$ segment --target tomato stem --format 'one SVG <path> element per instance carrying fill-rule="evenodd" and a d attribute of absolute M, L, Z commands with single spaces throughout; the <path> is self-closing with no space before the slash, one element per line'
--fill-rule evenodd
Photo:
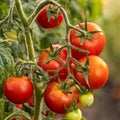
<path fill-rule="evenodd" d="M 23 24 L 24 28 L 27 28 L 29 25 L 29 23 L 23 9 L 21 2 L 21 0 L 16 0 L 16 4 L 15 2 L 16 8 L 17 10 Z"/>
<path fill-rule="evenodd" d="M 30 23 L 31 26 L 34 21 L 36 17 L 39 12 L 44 6 L 48 4 L 48 1 L 40 1 L 36 7 L 36 8 L 32 13 L 30 17 L 29 16 L 28 20 Z"/>
<path fill-rule="evenodd" d="M 21 3 L 21 0 L 16 0 L 16 4 L 15 4 L 19 15 L 23 24 L 25 39 L 26 45 L 25 43 L 26 49 L 27 51 L 28 49 L 28 54 L 29 60 L 34 60 L 35 62 L 35 54 L 34 49 L 32 36 L 30 30 L 30 23 L 25 14 Z M 42 87 L 41 89 L 36 85 L 38 84 L 34 83 L 35 95 L 35 107 L 34 116 L 34 120 L 38 120 L 39 118 L 40 117 L 41 117 L 40 111 L 43 109 L 39 107 L 43 105 L 41 105 L 42 103 L 42 97 L 43 99 L 42 92 Z"/>
<path fill-rule="evenodd" d="M 10 18 L 11 20 L 12 16 L 13 10 L 15 6 L 15 0 L 12 0 L 11 3 L 10 8 L 7 15 L 4 19 L 0 20 L 0 26 Z"/>
<path fill-rule="evenodd" d="M 25 33 L 26 39 L 28 50 L 28 55 L 30 60 L 36 60 L 34 59 L 35 57 L 34 46 L 33 45 L 32 36 L 30 32 L 31 31 L 27 31 L 26 29 Z"/>
<path fill-rule="evenodd" d="M 39 85 L 36 83 L 34 84 L 35 92 L 35 105 L 34 116 L 34 120 L 41 120 L 41 116 L 42 106 L 43 101 L 42 103 L 43 99 L 43 92 L 42 91 L 44 86 L 42 85 L 43 84 Z"/>
<path fill-rule="evenodd" d="M 30 24 L 27 18 L 27 17 L 24 12 L 21 2 L 21 0 L 16 0 L 16 4 L 15 4 L 19 15 L 23 24 L 25 37 L 27 44 L 27 46 L 25 45 L 27 47 L 26 50 L 28 49 L 28 55 L 30 60 L 33 60 L 35 58 L 35 54 L 33 45 L 32 36 L 30 32 Z"/>

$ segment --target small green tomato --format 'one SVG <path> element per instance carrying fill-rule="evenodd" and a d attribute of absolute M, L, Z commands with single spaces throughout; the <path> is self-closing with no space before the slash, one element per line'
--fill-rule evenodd
<path fill-rule="evenodd" d="M 79 100 L 82 106 L 91 106 L 92 105 L 94 101 L 94 97 L 92 93 L 90 92 L 83 94 L 80 95 Z"/>
<path fill-rule="evenodd" d="M 79 108 L 71 112 L 66 113 L 66 119 L 69 120 L 81 120 L 82 117 L 82 113 L 80 109 Z"/>

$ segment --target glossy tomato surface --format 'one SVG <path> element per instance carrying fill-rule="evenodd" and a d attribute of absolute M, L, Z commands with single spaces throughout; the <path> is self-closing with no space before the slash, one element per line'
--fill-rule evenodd
<path fill-rule="evenodd" d="M 37 23 L 41 25 L 42 27 L 47 29 L 54 28 L 58 26 L 62 23 L 63 19 L 63 15 L 59 12 L 61 11 L 58 11 L 58 14 L 56 18 L 55 18 L 54 14 L 53 16 L 48 16 L 48 13 L 47 12 L 50 6 L 51 7 L 52 6 L 54 10 L 54 6 L 50 5 L 46 5 L 45 7 L 41 9 L 36 19 Z M 52 10 L 51 11 L 52 13 Z"/>
<path fill-rule="evenodd" d="M 50 76 L 52 76 L 56 73 L 53 72 L 56 70 L 57 70 L 64 65 L 65 61 L 67 57 L 67 49 L 63 49 L 58 53 L 57 57 L 61 60 L 60 61 L 58 60 L 54 60 L 54 59 L 47 61 L 49 62 L 44 62 L 50 57 L 48 53 L 44 51 L 40 53 L 39 57 L 38 62 L 37 61 L 38 66 L 42 67 L 45 71 L 47 71 Z M 59 71 L 58 74 L 58 75 L 61 80 L 64 79 L 62 80 L 66 79 L 66 78 L 68 74 L 66 67 L 65 67 Z M 63 47 L 59 44 L 55 44 L 57 45 L 53 45 L 53 49 L 56 50 L 61 47 Z M 45 49 L 49 51 L 50 51 L 50 48 Z M 50 70 L 54 70 L 54 71 L 50 71 Z"/>
<path fill-rule="evenodd" d="M 89 62 L 89 66 L 90 68 L 88 74 L 88 81 L 90 88 L 90 89 L 94 90 L 100 88 L 104 86 L 108 80 L 109 74 L 109 70 L 108 66 L 105 61 L 101 58 L 97 56 L 91 55 L 89 57 L 88 55 Z M 85 79 L 84 78 L 83 72 L 81 72 L 75 69 L 74 72 L 75 77 L 81 84 L 87 88 L 88 88 L 88 85 Z M 80 59 L 79 62 L 85 64 L 87 58 L 85 57 L 84 57 Z"/>
<path fill-rule="evenodd" d="M 85 39 L 83 43 L 81 45 L 82 37 L 77 34 L 77 31 L 76 31 L 72 29 L 70 31 L 70 43 L 74 46 L 81 49 L 85 50 L 89 52 L 89 55 L 99 55 L 103 50 L 105 46 L 106 41 L 104 33 L 103 33 L 101 28 L 96 24 L 91 22 L 87 22 L 87 27 L 88 31 L 87 29 L 88 32 L 98 31 L 100 31 L 91 35 L 93 39 L 93 40 L 86 38 Z M 72 50 L 72 56 L 78 60 L 82 57 L 86 55 L 82 52 L 78 52 L 77 50 L 73 49 Z M 85 23 L 80 23 L 80 24 L 85 30 Z M 81 27 L 78 25 L 74 26 L 79 29 Z"/>
<path fill-rule="evenodd" d="M 18 78 L 14 77 L 10 77 L 5 81 L 4 86 L 4 93 L 7 99 L 12 102 L 16 104 L 21 104 L 25 102 L 32 96 L 33 92 L 33 85 L 31 79 L 27 78 L 29 77 L 23 76 Z"/>
<path fill-rule="evenodd" d="M 44 96 L 45 103 L 49 109 L 53 111 L 53 112 L 60 113 L 66 113 L 65 107 L 68 108 L 70 107 L 70 103 L 71 104 L 76 100 L 78 100 L 79 96 L 74 87 L 71 88 L 71 93 L 67 93 L 63 92 L 60 88 L 59 90 L 60 83 L 56 82 L 57 81 L 53 81 L 49 83 L 45 91 Z"/>

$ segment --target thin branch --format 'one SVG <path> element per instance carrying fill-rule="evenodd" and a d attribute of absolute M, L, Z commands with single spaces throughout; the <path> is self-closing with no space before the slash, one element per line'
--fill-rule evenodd
<path fill-rule="evenodd" d="M 21 3 L 21 0 L 14 0 L 16 1 L 15 6 L 16 4 L 16 8 L 20 17 L 24 27 L 25 28 L 27 29 L 29 27 L 29 23 L 24 11 Z"/>
<path fill-rule="evenodd" d="M 0 26 L 10 18 L 12 21 L 12 15 L 15 5 L 15 0 L 12 0 L 11 3 L 10 8 L 6 17 L 0 21 Z"/>

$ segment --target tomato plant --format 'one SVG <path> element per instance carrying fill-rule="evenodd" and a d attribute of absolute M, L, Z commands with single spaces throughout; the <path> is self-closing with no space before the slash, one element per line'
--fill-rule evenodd
<path fill-rule="evenodd" d="M 88 23 L 82 22 L 84 23 L 81 23 L 75 26 L 75 27 L 79 29 L 80 28 L 86 31 L 86 35 L 84 35 L 81 33 L 76 33 L 78 32 L 72 29 L 70 31 L 70 43 L 74 46 L 81 49 L 85 50 L 89 52 L 89 55 L 99 55 L 102 51 L 104 48 L 106 41 L 105 36 L 101 28 L 96 24 L 92 22 L 86 22 Z M 81 52 L 77 50 L 73 49 L 72 50 L 72 56 L 77 59 L 80 60 L 78 59 L 82 57 L 85 56 L 84 52 Z"/>
<path fill-rule="evenodd" d="M 50 82 L 45 90 L 44 97 L 45 102 L 48 108 L 49 108 L 53 111 L 57 113 L 65 113 L 66 111 L 65 107 L 66 108 L 69 108 L 70 107 L 70 103 L 71 104 L 76 100 L 78 100 L 78 96 L 80 96 L 76 93 L 78 92 L 75 92 L 75 88 L 73 87 L 71 87 L 69 92 L 65 92 L 65 90 L 61 90 L 60 87 L 60 83 L 56 82 L 57 81 L 53 81 L 51 82 Z M 58 101 L 60 102 L 55 102 Z"/>
<path fill-rule="evenodd" d="M 62 49 L 58 54 L 58 56 L 57 54 L 58 58 L 58 59 L 54 57 L 56 57 L 54 51 L 60 48 L 61 47 L 63 46 L 59 44 L 54 45 L 52 46 L 54 50 L 53 52 L 49 50 L 51 49 L 49 48 L 46 49 L 51 52 L 49 54 L 46 52 L 45 51 L 41 52 L 37 63 L 38 63 L 38 65 L 44 69 L 44 70 L 49 72 L 47 73 L 51 76 L 55 75 L 54 71 L 59 69 L 58 68 L 62 67 L 64 64 L 67 57 L 67 51 L 66 49 Z M 67 74 L 67 70 L 64 66 L 64 68 L 58 72 L 58 77 L 62 80 L 63 78 L 63 80 L 67 77 L 68 73 Z M 53 71 L 50 71 L 51 70 Z"/>
<path fill-rule="evenodd" d="M 98 89 L 104 86 L 106 83 L 108 79 L 109 74 L 109 70 L 108 66 L 105 61 L 101 58 L 97 56 L 92 55 L 88 56 L 89 62 L 88 78 L 88 80 L 89 81 L 85 80 L 84 72 L 87 72 L 83 70 L 83 72 L 80 71 L 75 69 L 74 72 L 74 74 L 76 78 L 81 84 L 87 88 L 90 88 L 92 90 Z M 85 64 L 85 63 L 87 59 L 87 57 L 84 57 L 80 59 L 79 62 Z"/>
<path fill-rule="evenodd" d="M 5 18 L 0 21 L 0 66 L 1 70 L 0 74 L 1 78 L 0 85 L 0 101 L 3 103 L 2 108 L 0 103 L 0 119 L 8 120 L 13 118 L 14 119 L 24 119 L 24 118 L 28 120 L 32 119 L 36 120 L 49 119 L 58 119 L 58 115 L 61 119 L 76 120 L 85 119 L 82 116 L 82 112 L 79 108 L 79 103 L 90 106 L 93 102 L 93 98 L 91 94 L 80 94 L 88 91 L 92 91 L 99 88 L 103 87 L 107 81 L 109 73 L 108 65 L 98 56 L 104 48 L 105 44 L 105 36 L 103 32 L 100 27 L 96 24 L 92 22 L 83 22 L 78 25 L 74 26 L 69 19 L 68 12 L 65 5 L 67 5 L 65 1 L 47 0 L 38 1 L 38 0 L 26 2 L 28 1 L 21 2 L 21 0 L 12 0 L 8 2 L 3 0 L 6 6 L 6 11 L 6 15 L 0 16 L 0 19 L 5 16 Z M 59 33 L 56 38 L 57 31 L 59 31 Z M 69 5 L 73 2 L 69 1 Z M 75 4 L 75 0 L 73 6 L 77 6 Z M 57 27 L 59 29 L 52 29 Z M 16 107 L 20 108 L 22 109 L 16 109 Z"/>
<path fill-rule="evenodd" d="M 61 24 L 63 20 L 63 16 L 60 12 L 58 8 L 59 7 L 56 7 L 52 5 L 48 4 L 50 5 L 46 5 L 43 9 L 42 7 L 42 11 L 41 9 L 40 11 L 36 19 L 36 20 L 38 23 L 39 24 L 44 28 L 48 29 L 57 27 L 58 26 Z"/>
<path fill-rule="evenodd" d="M 69 120 L 81 120 L 82 116 L 82 113 L 80 109 L 79 108 L 70 112 L 66 113 L 66 119 Z"/>
<path fill-rule="evenodd" d="M 4 84 L 4 91 L 5 95 L 7 98 L 7 99 L 16 104 L 21 104 L 25 102 L 32 96 L 33 92 L 33 85 L 31 79 L 27 78 L 29 77 L 23 76 L 19 78 L 11 77 L 6 80 Z"/>

